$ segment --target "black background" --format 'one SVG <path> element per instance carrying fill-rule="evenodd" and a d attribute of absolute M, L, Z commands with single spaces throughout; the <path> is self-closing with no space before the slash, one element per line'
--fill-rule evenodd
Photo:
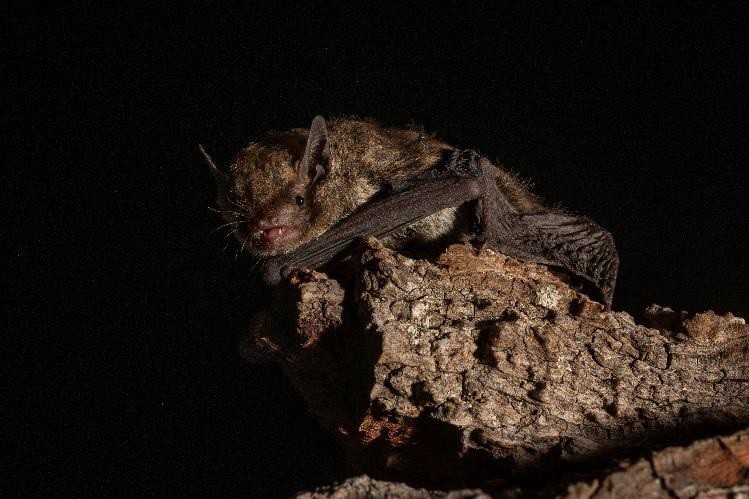
<path fill-rule="evenodd" d="M 636 314 L 651 301 L 694 312 L 710 308 L 748 316 L 746 129 L 740 121 L 746 113 L 746 19 L 737 8 L 682 4 L 675 10 L 611 7 L 581 9 L 542 2 L 491 10 L 492 2 L 392 9 L 378 2 L 364 8 L 308 2 L 298 5 L 180 7 L 170 11 L 144 7 L 33 9 L 6 15 L 1 70 L 8 84 L 3 113 L 7 223 L 2 232 L 10 251 L 6 259 L 9 307 L 2 420 L 4 462 L 13 486 L 24 491 L 110 491 L 126 486 L 132 495 L 157 492 L 281 496 L 350 475 L 331 437 L 318 428 L 277 368 L 244 364 L 235 347 L 252 313 L 266 301 L 247 260 L 214 229 L 220 222 L 207 208 L 213 200 L 213 182 L 196 150 L 202 141 L 222 164 L 239 148 L 266 130 L 306 126 L 315 114 L 372 116 L 387 125 L 421 124 L 452 144 L 473 148 L 535 180 L 535 191 L 550 201 L 593 217 L 615 234 L 622 262 L 614 308 Z"/>

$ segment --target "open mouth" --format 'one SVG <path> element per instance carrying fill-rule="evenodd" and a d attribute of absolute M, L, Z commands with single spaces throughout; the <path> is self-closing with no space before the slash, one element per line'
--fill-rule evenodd
<path fill-rule="evenodd" d="M 287 241 L 297 234 L 298 230 L 289 226 L 273 226 L 254 233 L 254 238 L 259 242 L 261 246 L 268 248 L 280 245 Z"/>
<path fill-rule="evenodd" d="M 276 227 L 272 227 L 261 231 L 260 236 L 262 240 L 270 242 L 283 238 L 288 232 L 288 228 L 283 226 Z"/>

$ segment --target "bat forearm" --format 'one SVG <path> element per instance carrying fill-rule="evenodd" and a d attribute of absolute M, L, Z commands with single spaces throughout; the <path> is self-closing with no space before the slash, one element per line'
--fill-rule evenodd
<path fill-rule="evenodd" d="M 292 270 L 302 268 L 315 268 L 326 263 L 344 251 L 358 238 L 371 235 L 380 238 L 443 209 L 456 206 L 478 198 L 481 194 L 480 184 L 473 178 L 447 177 L 424 180 L 402 191 L 365 205 L 318 238 L 298 248 L 291 253 L 271 258 L 264 266 L 263 272 L 265 281 L 270 284 L 276 284 Z"/>

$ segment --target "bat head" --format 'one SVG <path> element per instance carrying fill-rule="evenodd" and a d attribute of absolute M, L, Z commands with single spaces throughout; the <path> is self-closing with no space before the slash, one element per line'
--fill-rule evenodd
<path fill-rule="evenodd" d="M 285 253 L 314 238 L 312 227 L 316 212 L 315 192 L 321 180 L 325 179 L 330 163 L 330 155 L 327 130 L 324 118 L 316 116 L 309 130 L 301 129 L 271 133 L 258 142 L 251 144 L 238 153 L 232 162 L 228 174 L 221 173 L 206 154 L 207 160 L 217 182 L 218 194 L 217 204 L 227 225 L 244 249 L 257 256 L 270 256 Z"/>

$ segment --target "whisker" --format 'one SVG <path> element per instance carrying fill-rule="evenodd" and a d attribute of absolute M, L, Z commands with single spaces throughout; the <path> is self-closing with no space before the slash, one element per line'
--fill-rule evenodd
<path fill-rule="evenodd" d="M 238 208 L 242 210 L 249 211 L 253 208 L 249 205 L 238 200 L 230 198 L 227 198 L 229 202 Z"/>
<path fill-rule="evenodd" d="M 240 252 L 243 251 L 246 243 L 252 235 L 252 233 L 249 233 L 242 243 L 240 250 Z M 235 261 L 237 257 L 239 252 L 235 255 Z"/>
<path fill-rule="evenodd" d="M 215 232 L 225 227 L 232 225 L 236 225 L 245 222 L 245 220 L 238 220 L 240 221 L 229 222 L 221 225 L 212 230 L 211 233 Z"/>
<path fill-rule="evenodd" d="M 262 259 L 262 257 L 258 257 L 257 259 L 250 269 L 250 271 L 251 273 Z"/>
<path fill-rule="evenodd" d="M 230 210 L 221 210 L 208 206 L 207 209 L 221 215 L 231 214 L 235 216 L 245 216 L 246 214 L 247 213 Z"/>

